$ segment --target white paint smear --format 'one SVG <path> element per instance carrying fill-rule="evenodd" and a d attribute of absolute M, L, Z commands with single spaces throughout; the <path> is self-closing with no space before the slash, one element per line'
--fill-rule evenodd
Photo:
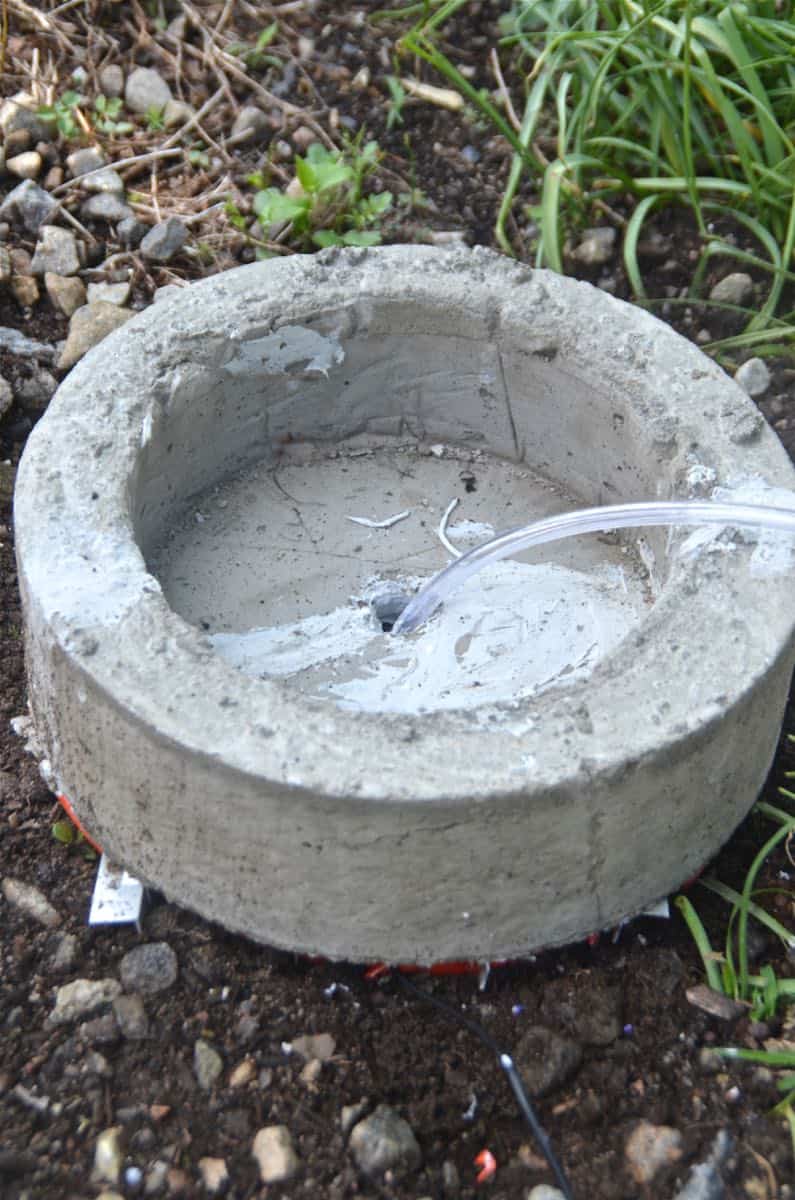
<path fill-rule="evenodd" d="M 616 646 L 638 619 L 637 603 L 628 598 L 613 570 L 586 574 L 558 565 L 499 562 L 469 579 L 416 635 L 405 638 L 383 633 L 367 606 L 347 607 L 291 624 L 239 634 L 216 634 L 211 640 L 225 661 L 249 674 L 264 677 L 293 677 L 305 693 L 331 699 L 344 709 L 378 712 L 414 713 L 443 709 L 474 708 L 500 701 L 514 701 L 541 693 L 549 687 L 587 679 L 599 659 Z M 384 581 L 383 588 L 394 587 L 394 581 Z"/>
<path fill-rule="evenodd" d="M 324 335 L 308 327 L 287 325 L 264 337 L 240 342 L 236 356 L 225 364 L 225 369 L 234 374 L 249 374 L 264 371 L 271 374 L 286 373 L 296 370 L 321 373 L 327 376 L 331 367 L 343 362 L 345 355 L 338 339 L 334 334 Z"/>

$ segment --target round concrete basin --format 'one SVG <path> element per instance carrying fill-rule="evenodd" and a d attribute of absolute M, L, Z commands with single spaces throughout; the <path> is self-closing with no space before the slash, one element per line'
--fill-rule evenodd
<path fill-rule="evenodd" d="M 175 900 L 265 943 L 335 957 L 421 962 L 514 957 L 609 926 L 659 900 L 706 863 L 752 806 L 773 755 L 793 664 L 790 546 L 735 531 L 654 530 L 572 541 L 485 571 L 416 634 L 400 639 L 386 631 L 404 596 L 450 560 L 437 529 L 453 499 L 446 535 L 462 551 L 497 529 L 586 504 L 709 496 L 715 488 L 793 489 L 795 477 L 783 450 L 745 395 L 716 365 L 654 318 L 583 284 L 522 267 L 489 252 L 393 247 L 320 253 L 245 267 L 192 285 L 111 335 L 71 372 L 31 437 L 18 475 L 15 514 L 32 711 L 56 785 L 110 856 Z"/>

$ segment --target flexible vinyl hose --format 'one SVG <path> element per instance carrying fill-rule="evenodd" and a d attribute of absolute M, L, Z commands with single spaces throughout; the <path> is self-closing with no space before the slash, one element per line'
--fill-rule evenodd
<path fill-rule="evenodd" d="M 628 504 L 588 508 L 541 519 L 530 524 L 511 528 L 468 552 L 439 572 L 414 596 L 394 624 L 392 634 L 408 634 L 418 629 L 465 580 L 486 566 L 535 546 L 590 532 L 608 532 L 618 529 L 645 526 L 716 525 L 766 528 L 795 533 L 795 510 L 756 504 L 725 503 L 709 501 L 672 501 Z"/>

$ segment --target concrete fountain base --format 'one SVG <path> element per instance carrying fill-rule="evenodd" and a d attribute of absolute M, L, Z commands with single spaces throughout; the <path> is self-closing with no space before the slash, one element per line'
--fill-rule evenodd
<path fill-rule="evenodd" d="M 18 477 L 15 513 L 33 715 L 58 787 L 109 854 L 177 901 L 265 942 L 334 957 L 414 962 L 514 957 L 612 924 L 666 895 L 714 853 L 752 805 L 773 754 L 794 659 L 788 552 L 762 556 L 753 538 L 725 535 L 682 554 L 686 534 L 648 531 L 643 539 L 583 539 L 480 578 L 417 636 L 393 640 L 381 629 L 378 605 L 390 591 L 410 589 L 448 560 L 435 532 L 448 501 L 460 498 L 449 535 L 454 542 L 582 503 L 697 496 L 744 479 L 764 487 L 793 488 L 795 477 L 782 449 L 741 390 L 697 350 L 654 319 L 589 287 L 479 251 L 397 248 L 327 253 L 246 267 L 202 282 L 126 324 L 74 368 L 31 438 Z M 410 513 L 384 529 L 347 520 L 376 521 Z"/>

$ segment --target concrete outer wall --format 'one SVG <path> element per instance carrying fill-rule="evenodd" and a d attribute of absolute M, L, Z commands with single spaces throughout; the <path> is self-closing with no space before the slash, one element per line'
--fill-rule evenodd
<path fill-rule="evenodd" d="M 500 345 L 515 442 L 538 465 L 540 450 L 553 460 L 574 443 L 591 451 L 567 470 L 594 501 L 600 475 L 623 468 L 630 482 L 618 499 L 638 499 L 656 476 L 660 496 L 687 498 L 692 462 L 708 465 L 718 483 L 758 474 L 773 486 L 793 488 L 795 476 L 782 449 L 744 394 L 698 351 L 646 314 L 575 282 L 518 266 L 490 253 L 398 247 L 374 251 L 330 252 L 244 268 L 195 284 L 167 308 L 152 308 L 108 338 L 72 371 L 31 438 L 18 477 L 15 515 L 33 713 L 59 786 L 109 853 L 168 895 L 229 927 L 276 945 L 339 957 L 427 962 L 452 957 L 512 957 L 610 925 L 668 893 L 715 852 L 752 805 L 773 754 L 793 663 L 791 578 L 749 574 L 750 546 L 674 564 L 654 610 L 587 682 L 522 704 L 492 724 L 460 712 L 411 718 L 348 713 L 294 695 L 286 685 L 249 680 L 217 659 L 201 635 L 170 610 L 145 566 L 132 524 L 145 539 L 219 466 L 267 452 L 278 429 L 278 408 L 256 437 L 243 418 L 237 444 L 205 444 L 167 469 L 161 434 L 189 428 L 193 394 L 247 343 L 289 326 L 339 326 L 341 345 L 388 322 L 389 331 L 490 340 Z M 588 397 L 579 427 L 572 409 L 556 424 L 549 406 L 569 389 Z M 141 514 L 145 496 L 159 497 L 154 518 Z M 442 432 L 454 432 L 456 418 L 441 415 Z M 212 389 L 216 425 L 225 403 Z M 272 375 L 291 380 L 283 363 Z"/>

